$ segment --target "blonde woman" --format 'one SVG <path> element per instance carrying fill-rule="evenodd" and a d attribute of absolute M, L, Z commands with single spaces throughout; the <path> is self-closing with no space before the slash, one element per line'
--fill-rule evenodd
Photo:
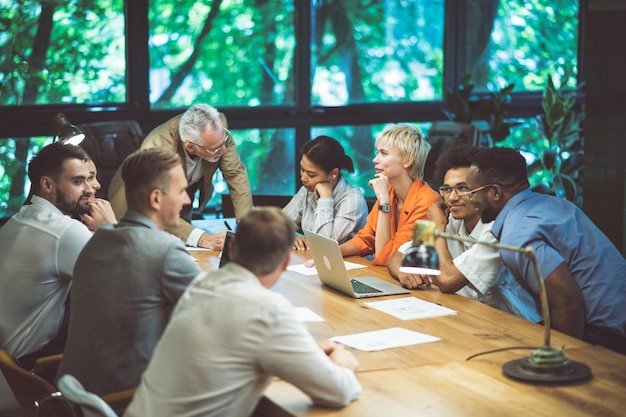
<path fill-rule="evenodd" d="M 415 222 L 425 218 L 429 207 L 439 199 L 439 195 L 423 180 L 424 166 L 430 147 L 418 128 L 408 125 L 394 125 L 385 129 L 376 140 L 377 155 L 373 160 L 375 167 L 375 178 L 369 181 L 369 185 L 375 193 L 377 200 L 367 219 L 366 225 L 350 240 L 340 246 L 343 256 L 357 255 L 362 256 L 373 255 L 373 265 L 386 265 L 389 259 L 405 241 L 411 240 Z"/>

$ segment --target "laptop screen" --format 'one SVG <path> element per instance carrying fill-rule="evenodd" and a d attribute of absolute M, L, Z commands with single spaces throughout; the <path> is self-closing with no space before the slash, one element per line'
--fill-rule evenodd
<path fill-rule="evenodd" d="M 230 262 L 231 259 L 230 248 L 231 241 L 235 238 L 235 232 L 231 231 L 227 231 L 226 234 L 224 242 L 223 248 L 220 259 L 219 266 L 220 268 Z"/>

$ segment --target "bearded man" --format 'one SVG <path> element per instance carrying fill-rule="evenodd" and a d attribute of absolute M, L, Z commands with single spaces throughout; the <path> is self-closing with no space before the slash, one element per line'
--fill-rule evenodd
<path fill-rule="evenodd" d="M 87 164 L 88 156 L 82 148 L 57 142 L 43 148 L 31 161 L 28 168 L 28 173 L 32 186 L 32 198 L 0 230 L 0 348 L 5 350 L 25 368 L 30 369 L 35 360 L 39 357 L 62 352 L 66 337 L 65 326 L 66 311 L 65 306 L 77 257 L 92 235 L 87 226 L 74 218 L 89 213 L 94 190 L 88 179 L 90 175 Z M 11 404 L 17 405 L 3 378 L 0 378 L 0 415 L 11 415 Z"/>

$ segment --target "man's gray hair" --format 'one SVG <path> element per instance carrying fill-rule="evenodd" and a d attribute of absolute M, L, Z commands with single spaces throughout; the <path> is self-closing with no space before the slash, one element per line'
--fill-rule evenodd
<path fill-rule="evenodd" d="M 201 146 L 200 140 L 202 133 L 209 124 L 212 130 L 218 130 L 218 121 L 220 121 L 220 116 L 217 109 L 207 104 L 196 104 L 188 109 L 183 115 L 180 122 L 179 129 L 181 140 L 185 142 L 191 142 Z"/>

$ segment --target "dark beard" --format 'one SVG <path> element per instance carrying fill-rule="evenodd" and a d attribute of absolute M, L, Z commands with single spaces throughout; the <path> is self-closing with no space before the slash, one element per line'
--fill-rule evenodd
<path fill-rule="evenodd" d="M 484 225 L 496 219 L 498 213 L 496 213 L 496 211 L 490 207 L 486 206 L 480 213 L 481 221 L 482 221 Z"/>
<path fill-rule="evenodd" d="M 76 201 L 70 200 L 67 195 L 60 190 L 57 190 L 57 200 L 56 204 L 59 209 L 63 212 L 73 217 L 77 217 L 90 211 L 90 207 L 86 204 L 84 205 L 80 203 L 80 198 Z M 90 197 L 90 194 L 84 194 L 80 197 Z"/>

